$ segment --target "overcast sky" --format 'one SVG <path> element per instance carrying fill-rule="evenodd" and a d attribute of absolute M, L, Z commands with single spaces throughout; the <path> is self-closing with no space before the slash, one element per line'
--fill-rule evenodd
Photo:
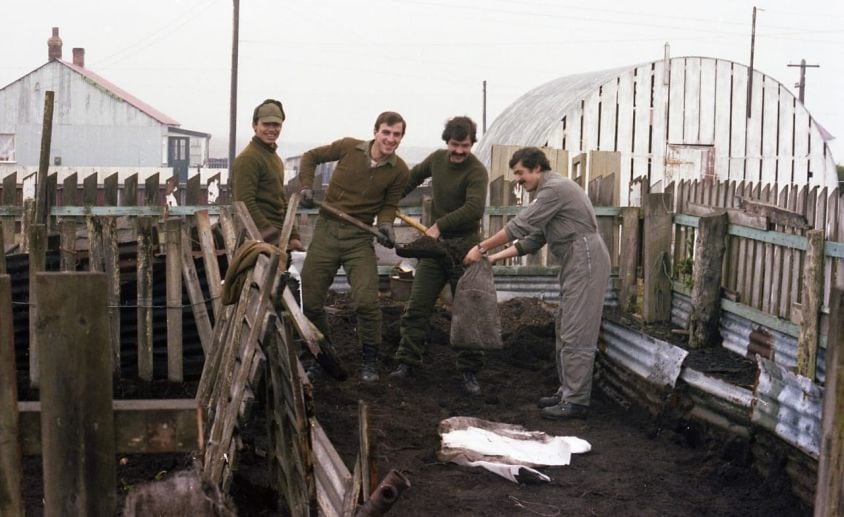
<path fill-rule="evenodd" d="M 787 67 L 805 60 L 820 67 L 807 70 L 806 104 L 811 114 L 837 138 L 831 145 L 836 162 L 844 164 L 844 0 L 761 1 L 568 0 L 365 0 L 241 0 L 237 140 L 249 138 L 252 108 L 265 97 L 280 98 L 288 115 L 281 139 L 287 143 L 322 144 L 343 136 L 370 137 L 375 115 L 387 109 L 401 112 L 408 121 L 408 131 L 402 145 L 439 147 L 443 122 L 452 115 L 467 114 L 482 124 L 484 79 L 487 83 L 487 127 L 513 101 L 533 87 L 562 76 L 632 65 L 662 58 L 664 43 L 669 42 L 672 56 L 690 55 L 723 58 L 749 65 L 752 7 L 758 9 L 755 67 L 795 91 L 800 69 Z M 0 88 L 45 63 L 51 27 L 59 27 L 64 46 L 64 59 L 72 61 L 72 47 L 85 47 L 87 67 L 182 123 L 183 128 L 212 133 L 212 156 L 227 155 L 233 4 L 231 0 L 146 0 L 139 2 L 80 0 L 22 0 L 4 3 L 4 24 L 0 34 Z"/>

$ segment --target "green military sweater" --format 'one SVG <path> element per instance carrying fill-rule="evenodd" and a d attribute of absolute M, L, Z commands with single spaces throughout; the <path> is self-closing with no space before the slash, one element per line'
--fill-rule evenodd
<path fill-rule="evenodd" d="M 367 224 L 372 224 L 376 216 L 379 222 L 393 222 L 409 174 L 408 167 L 402 159 L 395 154 L 372 167 L 369 148 L 372 142 L 351 138 L 343 138 L 330 144 L 312 149 L 303 154 L 300 164 L 299 180 L 302 187 L 313 188 L 316 166 L 321 163 L 338 161 L 325 194 L 325 202 Z M 325 211 L 321 211 L 322 216 L 331 216 Z"/>
<path fill-rule="evenodd" d="M 443 238 L 461 237 L 478 233 L 486 202 L 488 187 L 488 173 L 483 164 L 471 153 L 462 163 L 450 163 L 448 150 L 436 150 L 410 171 L 410 178 L 402 195 L 407 195 L 428 178 L 432 178 L 432 218 L 437 225 Z"/>
<path fill-rule="evenodd" d="M 244 202 L 258 229 L 263 231 L 270 227 L 281 229 L 284 221 L 287 203 L 284 193 L 284 168 L 282 160 L 276 153 L 277 145 L 267 145 L 255 136 L 251 141 L 235 159 L 233 166 L 233 187 L 235 200 Z M 294 227 L 290 237 L 299 239 L 298 230 Z"/>

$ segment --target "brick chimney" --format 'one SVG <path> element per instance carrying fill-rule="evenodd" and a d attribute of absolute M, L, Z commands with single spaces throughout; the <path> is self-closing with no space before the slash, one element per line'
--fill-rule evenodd
<path fill-rule="evenodd" d="M 48 60 L 61 59 L 62 57 L 62 41 L 59 35 L 59 27 L 52 27 L 52 37 L 49 38 L 47 43 L 48 45 Z"/>
<path fill-rule="evenodd" d="M 85 64 L 85 48 L 72 48 L 73 56 L 73 64 L 82 68 L 84 68 Z"/>

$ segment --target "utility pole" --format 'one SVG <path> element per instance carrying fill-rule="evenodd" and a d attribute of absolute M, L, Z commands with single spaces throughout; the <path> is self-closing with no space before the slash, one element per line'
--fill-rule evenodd
<path fill-rule="evenodd" d="M 230 113 L 229 136 L 228 169 L 229 173 L 228 180 L 228 186 L 229 196 L 233 195 L 232 187 L 233 185 L 233 164 L 236 153 L 236 134 L 237 100 L 238 68 L 239 15 L 239 0 L 233 0 L 233 18 L 231 72 L 230 95 Z"/>
<path fill-rule="evenodd" d="M 820 65 L 807 65 L 805 59 L 801 59 L 800 64 L 787 64 L 788 67 L 800 67 L 800 75 L 799 82 L 795 84 L 795 87 L 798 88 L 799 94 L 799 99 L 802 104 L 805 104 L 805 76 L 806 68 L 820 68 Z"/>
<path fill-rule="evenodd" d="M 750 118 L 751 114 L 753 77 L 754 67 L 755 39 L 756 29 L 756 21 L 757 7 L 753 6 L 752 23 L 751 45 L 750 52 L 750 60 L 748 72 L 747 93 L 746 118 Z"/>
<path fill-rule="evenodd" d="M 486 124 L 487 114 L 487 81 L 483 79 L 483 95 L 482 118 L 482 134 L 486 134 L 487 122 Z"/>

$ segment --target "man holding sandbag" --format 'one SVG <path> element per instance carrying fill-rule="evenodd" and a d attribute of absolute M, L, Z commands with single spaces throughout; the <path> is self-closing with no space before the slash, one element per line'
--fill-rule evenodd
<path fill-rule="evenodd" d="M 536 192 L 534 201 L 507 223 L 504 228 L 469 251 L 463 262 L 468 264 L 485 259 L 492 263 L 505 258 L 536 252 L 546 243 L 561 265 L 559 277 L 560 295 L 556 332 L 556 358 L 558 374 L 561 385 L 556 394 L 539 399 L 543 417 L 551 419 L 585 418 L 587 414 L 591 395 L 592 373 L 602 313 L 604 295 L 608 285 L 611 263 L 605 244 L 598 233 L 595 212 L 585 191 L 573 181 L 550 170 L 550 163 L 540 148 L 526 147 L 515 152 L 509 163 L 517 182 L 530 192 Z M 516 244 L 493 254 L 486 254 L 488 250 L 514 240 Z"/>
<path fill-rule="evenodd" d="M 469 117 L 457 116 L 447 121 L 442 136 L 447 148 L 435 151 L 412 169 L 403 196 L 407 195 L 427 179 L 431 177 L 432 195 L 432 218 L 434 222 L 426 232 L 429 237 L 439 240 L 454 256 L 453 262 L 443 258 L 421 258 L 418 263 L 409 303 L 401 319 L 400 327 L 401 339 L 396 355 L 399 365 L 390 375 L 395 378 L 411 378 L 414 369 L 422 364 L 431 317 L 436 300 L 445 285 L 449 284 L 453 293 L 464 270 L 459 258 L 480 240 L 480 225 L 484 212 L 488 186 L 487 168 L 470 152 L 476 140 L 476 125 Z M 481 393 L 476 376 L 483 364 L 483 351 L 479 349 L 461 349 L 457 355 L 457 369 L 462 373 L 464 389 L 471 394 Z"/>

